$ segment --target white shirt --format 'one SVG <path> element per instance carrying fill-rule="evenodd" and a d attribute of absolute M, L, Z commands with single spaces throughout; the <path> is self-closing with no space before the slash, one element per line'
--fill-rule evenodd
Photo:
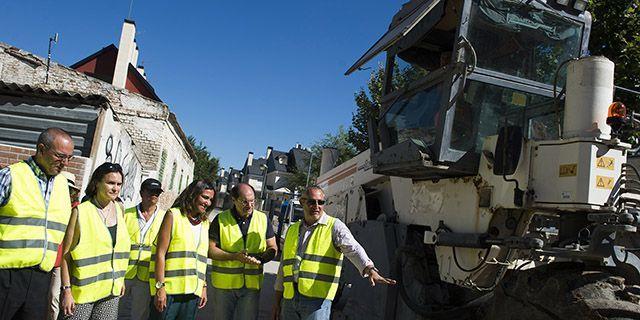
<path fill-rule="evenodd" d="M 194 242 L 196 246 L 196 248 L 198 248 L 200 243 L 201 238 L 202 227 L 203 223 L 201 222 L 200 224 L 194 225 L 190 223 L 191 228 L 192 230 L 192 234 L 194 238 Z"/>
<path fill-rule="evenodd" d="M 140 234 L 139 243 L 143 243 L 145 237 L 147 233 L 150 229 L 157 215 L 159 209 L 157 205 L 155 210 L 149 219 L 150 220 L 146 220 L 142 214 L 141 205 L 140 203 L 136 208 L 137 208 L 138 218 L 138 222 L 140 230 Z"/>
<path fill-rule="evenodd" d="M 374 265 L 364 249 L 353 236 L 351 232 L 343 222 L 336 217 L 332 231 L 333 244 L 336 249 L 344 254 L 345 257 L 354 265 L 361 275 L 366 267 Z M 319 224 L 326 225 L 328 222 L 328 217 L 326 213 L 323 213 L 319 220 L 311 226 L 307 226 L 303 218 L 300 223 L 300 231 L 304 236 L 299 237 L 298 250 L 298 255 L 302 256 L 305 251 L 308 244 L 308 238 L 312 232 Z M 282 261 L 281 261 L 274 287 L 276 291 L 283 291 L 283 284 L 284 280 L 282 266 Z"/>

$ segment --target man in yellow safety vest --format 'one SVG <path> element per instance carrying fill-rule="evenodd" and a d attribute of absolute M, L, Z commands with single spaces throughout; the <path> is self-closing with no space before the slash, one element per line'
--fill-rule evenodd
<path fill-rule="evenodd" d="M 153 178 L 148 178 L 142 182 L 140 191 L 141 201 L 137 206 L 126 209 L 125 214 L 125 219 L 131 243 L 131 252 L 128 269 L 125 275 L 125 295 L 119 300 L 118 319 L 126 319 L 145 320 L 149 318 L 151 302 L 149 282 L 149 269 L 151 258 L 152 246 L 156 239 L 166 212 L 158 208 L 159 195 L 163 192 L 161 182 Z"/>
<path fill-rule="evenodd" d="M 24 161 L 18 162 L 0 170 L 0 284 L 0 314 L 3 319 L 40 319 L 46 316 L 49 305 L 48 292 L 51 279 L 51 271 L 54 266 L 59 246 L 63 239 L 71 213 L 71 205 L 66 178 L 59 174 L 73 157 L 74 144 L 69 134 L 60 128 L 48 128 L 38 136 L 35 155 Z"/>
<path fill-rule="evenodd" d="M 307 189 L 303 194 L 300 200 L 304 211 L 304 218 L 290 226 L 285 237 L 285 241 L 282 251 L 282 257 L 275 285 L 276 294 L 273 312 L 273 319 L 277 319 L 281 316 L 285 320 L 304 319 L 330 319 L 331 305 L 337 291 L 342 268 L 343 254 L 351 261 L 363 277 L 368 277 L 372 287 L 376 284 L 395 284 L 394 280 L 382 277 L 362 247 L 355 239 L 345 224 L 338 219 L 324 213 L 325 195 L 321 188 L 314 186 Z"/>
<path fill-rule="evenodd" d="M 213 261 L 211 280 L 213 288 L 214 320 L 240 320 L 257 318 L 259 301 L 259 292 L 263 279 L 263 273 L 262 264 L 272 260 L 276 253 L 277 247 L 274 233 L 265 213 L 254 209 L 255 199 L 255 191 L 249 184 L 241 183 L 230 190 L 234 205 L 230 210 L 224 211 L 214 218 L 210 230 L 210 243 L 209 254 Z"/>

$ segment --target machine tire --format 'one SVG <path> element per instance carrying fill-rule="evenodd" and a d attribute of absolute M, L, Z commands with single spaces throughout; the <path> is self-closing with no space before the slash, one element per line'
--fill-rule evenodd
<path fill-rule="evenodd" d="M 507 274 L 499 287 L 495 291 L 495 300 L 488 313 L 488 319 L 611 319 L 640 319 L 640 286 L 626 286 L 624 278 L 615 275 L 615 269 L 586 269 L 583 265 L 572 263 L 556 263 L 523 271 Z"/>

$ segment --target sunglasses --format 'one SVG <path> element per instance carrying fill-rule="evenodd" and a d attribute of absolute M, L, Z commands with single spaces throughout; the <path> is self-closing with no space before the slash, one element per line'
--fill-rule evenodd
<path fill-rule="evenodd" d="M 111 170 L 122 170 L 122 168 L 120 164 L 116 163 L 105 163 L 108 169 Z"/>
<path fill-rule="evenodd" d="M 304 201 L 307 205 L 311 206 L 313 205 L 317 205 L 321 206 L 325 204 L 327 202 L 324 200 L 308 199 L 304 199 Z"/>

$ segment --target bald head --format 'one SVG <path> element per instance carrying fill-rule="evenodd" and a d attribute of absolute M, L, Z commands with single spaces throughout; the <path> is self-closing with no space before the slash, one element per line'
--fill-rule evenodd
<path fill-rule="evenodd" d="M 42 144 L 47 147 L 51 147 L 56 140 L 57 139 L 67 140 L 73 144 L 71 136 L 67 132 L 60 128 L 55 127 L 51 127 L 43 131 L 38 137 L 37 144 Z"/>
<path fill-rule="evenodd" d="M 232 188 L 231 193 L 234 203 L 235 208 L 238 214 L 242 216 L 247 216 L 252 213 L 255 203 L 255 192 L 254 188 L 250 185 L 246 183 L 240 183 Z"/>
<path fill-rule="evenodd" d="M 52 127 L 45 130 L 39 135 L 37 142 L 35 160 L 41 169 L 49 176 L 54 176 L 60 173 L 72 158 L 73 157 L 74 145 L 72 138 L 67 132 L 59 128 Z"/>

